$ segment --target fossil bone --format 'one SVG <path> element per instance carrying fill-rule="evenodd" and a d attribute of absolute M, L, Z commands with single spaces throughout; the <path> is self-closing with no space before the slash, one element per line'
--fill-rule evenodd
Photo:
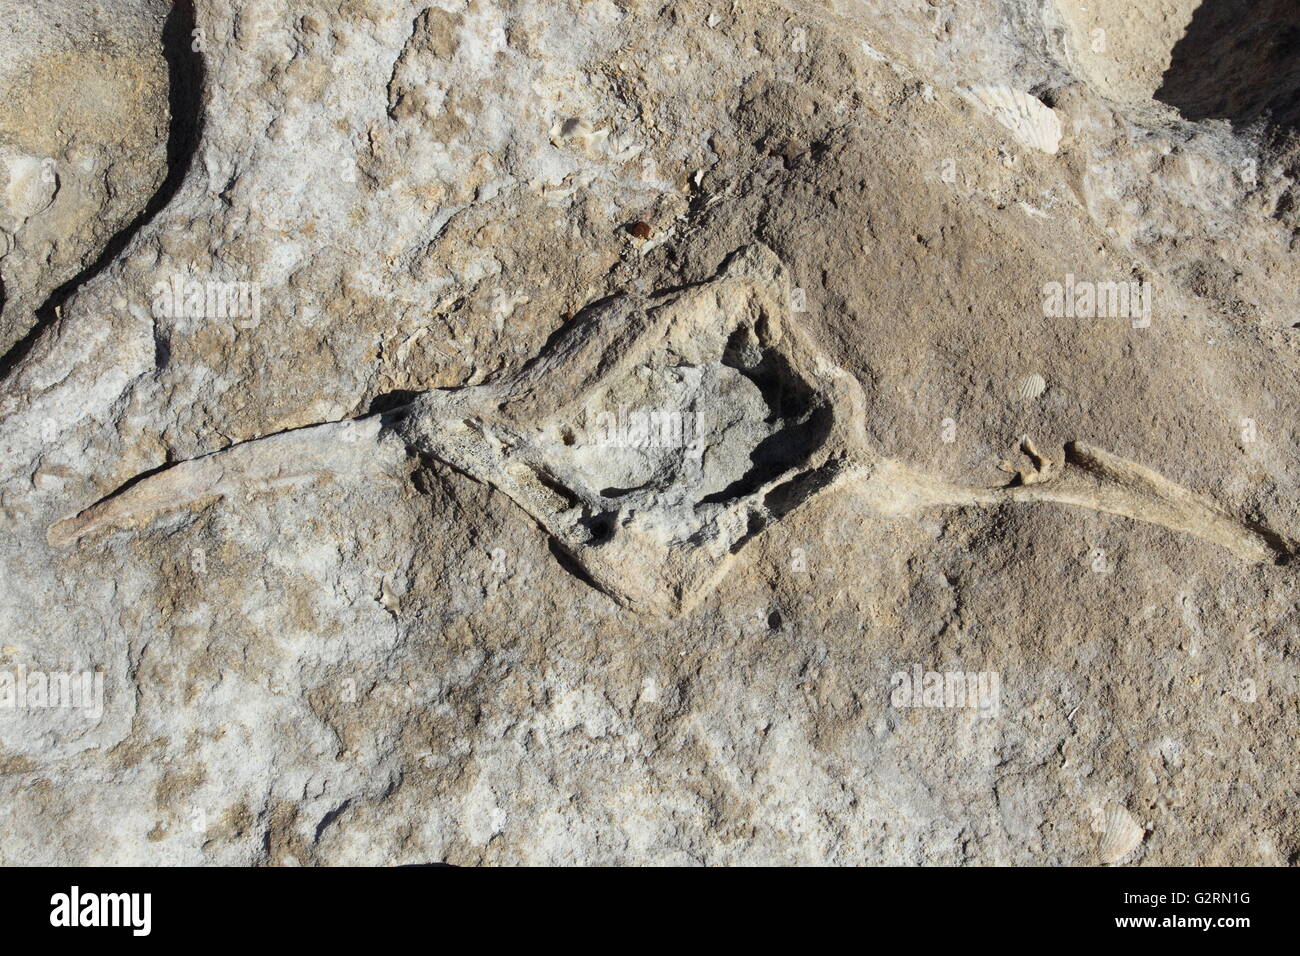
<path fill-rule="evenodd" d="M 1290 556 L 1292 544 L 1236 520 L 1220 508 L 1144 467 L 1078 442 L 1068 444 L 1060 467 L 1026 440 L 1024 449 L 1035 465 L 1003 488 L 968 488 L 945 482 L 875 453 L 864 436 L 865 397 L 857 380 L 821 355 L 803 328 L 784 320 L 790 289 L 781 261 L 766 247 L 750 246 L 733 255 L 714 280 L 655 296 L 623 295 L 592 306 L 565 328 L 520 372 L 483 385 L 425 392 L 398 410 L 269 436 L 169 467 L 137 481 L 49 531 L 50 543 L 65 546 L 99 529 L 143 528 L 161 513 L 200 509 L 227 495 L 305 483 L 327 476 L 350 478 L 400 474 L 411 452 L 438 460 L 507 494 L 574 558 L 595 585 L 625 606 L 669 616 L 687 611 L 716 584 L 745 544 L 792 509 L 834 486 L 855 491 L 882 515 L 907 515 L 935 507 L 988 507 L 1017 502 L 1053 502 L 1109 512 L 1202 537 L 1256 563 Z"/>

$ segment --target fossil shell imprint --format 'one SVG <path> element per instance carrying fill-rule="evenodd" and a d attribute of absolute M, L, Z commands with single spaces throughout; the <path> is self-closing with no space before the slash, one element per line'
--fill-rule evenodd
<path fill-rule="evenodd" d="M 1107 806 L 1104 816 L 1099 855 L 1105 864 L 1116 864 L 1126 857 L 1141 843 L 1145 835 L 1145 831 L 1125 808 L 1113 803 Z"/>
<path fill-rule="evenodd" d="M 1058 150 L 1063 131 L 1060 119 L 1055 111 L 1030 94 L 1003 86 L 978 86 L 957 90 L 961 95 L 979 105 L 1010 131 L 1021 144 L 1054 155 Z"/>
<path fill-rule="evenodd" d="M 1026 401 L 1031 401 L 1036 399 L 1044 393 L 1047 387 L 1045 379 L 1040 374 L 1031 374 L 1024 379 L 1020 384 L 1019 389 L 1019 394 L 1022 399 Z"/>
<path fill-rule="evenodd" d="M 53 161 L 5 150 L 0 150 L 0 223 L 8 219 L 7 231 L 16 232 L 30 219 L 50 206 L 57 192 L 57 180 L 54 174 Z"/>

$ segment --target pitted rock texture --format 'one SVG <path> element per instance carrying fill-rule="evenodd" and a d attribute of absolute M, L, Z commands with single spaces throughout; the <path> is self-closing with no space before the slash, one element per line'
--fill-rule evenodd
<path fill-rule="evenodd" d="M 556 863 L 1283 864 L 1296 862 L 1298 427 L 1297 143 L 1288 62 L 1277 47 L 1215 46 L 1222 91 L 1210 100 L 1188 60 L 1231 4 L 1088 5 L 1057 0 L 651 3 L 634 0 L 130 4 L 60 1 L 60 16 L 7 33 L 0 149 L 6 151 L 5 357 L 0 395 L 0 861 L 8 863 Z M 997 699 L 912 706 L 896 690 L 912 671 L 996 675 Z M 5 692 L 33 674 L 99 675 L 96 707 L 55 708 Z M 74 162 L 94 156 L 94 188 L 51 193 L 40 161 Z M 82 79 L 31 86 L 51 55 Z M 1149 289 L 1150 308 L 1114 308 L 1128 284 Z M 57 134 L 25 111 L 62 117 Z"/>

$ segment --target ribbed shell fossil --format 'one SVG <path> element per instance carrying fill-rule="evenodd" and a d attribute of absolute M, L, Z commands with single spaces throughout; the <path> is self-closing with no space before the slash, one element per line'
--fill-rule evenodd
<path fill-rule="evenodd" d="M 1045 380 L 1040 374 L 1031 374 L 1021 381 L 1019 388 L 1019 396 L 1026 401 L 1033 401 L 1042 395 L 1048 386 Z"/>
<path fill-rule="evenodd" d="M 1107 806 L 1104 815 L 1099 854 L 1105 864 L 1116 864 L 1129 855 L 1142 841 L 1145 835 L 1145 831 L 1125 808 L 1113 803 Z"/>
<path fill-rule="evenodd" d="M 1057 153 L 1063 132 L 1061 121 L 1055 111 L 1030 94 L 1003 86 L 979 86 L 957 90 L 961 95 L 980 106 L 1010 131 L 1024 145 L 1051 154 Z"/>

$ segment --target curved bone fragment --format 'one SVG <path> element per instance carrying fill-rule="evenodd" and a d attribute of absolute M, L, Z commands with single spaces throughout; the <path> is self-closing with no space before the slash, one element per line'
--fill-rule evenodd
<path fill-rule="evenodd" d="M 54 546 L 67 546 L 87 535 L 103 529 L 119 530 L 145 527 L 162 514 L 199 510 L 225 497 L 304 485 L 325 476 L 372 476 L 392 473 L 405 457 L 405 450 L 396 442 L 380 443 L 381 415 L 366 418 L 311 426 L 237 444 L 216 452 L 171 466 L 134 482 L 72 518 L 57 522 L 47 531 L 47 540 Z"/>
<path fill-rule="evenodd" d="M 1027 502 L 1046 501 L 1088 508 L 1163 526 L 1172 530 L 1193 535 L 1227 548 L 1244 561 L 1256 563 L 1281 560 L 1289 557 L 1294 547 L 1277 535 L 1253 528 L 1233 517 L 1217 505 L 1150 469 L 1095 447 L 1076 441 L 1065 445 L 1065 466 L 1060 476 L 1042 483 L 1008 489 L 1008 496 L 1014 500 Z"/>
<path fill-rule="evenodd" d="M 956 485 L 917 471 L 893 460 L 884 460 L 857 486 L 880 515 L 903 516 L 938 507 L 992 507 L 1010 503 L 1055 503 L 1101 511 L 1187 533 L 1226 548 L 1243 561 L 1257 563 L 1286 561 L 1295 551 L 1295 545 L 1278 535 L 1238 520 L 1212 502 L 1148 468 L 1082 442 L 1066 443 L 1064 464 L 1058 471 L 1044 469 L 1042 478 L 1021 478 L 1023 483 L 999 488 L 976 488 Z M 1026 443 L 1033 457 L 1045 463 L 1030 443 Z"/>

